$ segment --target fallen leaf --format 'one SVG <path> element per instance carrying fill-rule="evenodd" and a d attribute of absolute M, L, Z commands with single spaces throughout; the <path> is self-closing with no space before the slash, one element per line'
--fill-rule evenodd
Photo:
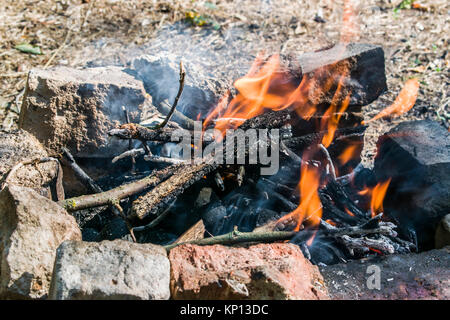
<path fill-rule="evenodd" d="M 34 46 L 30 44 L 26 43 L 22 43 L 17 45 L 14 48 L 22 52 L 27 53 L 38 55 L 42 55 L 43 54 L 41 48 L 38 46 Z"/>

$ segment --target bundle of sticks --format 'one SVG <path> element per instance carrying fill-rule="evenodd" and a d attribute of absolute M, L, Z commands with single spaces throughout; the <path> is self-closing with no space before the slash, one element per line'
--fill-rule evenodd
<path fill-rule="evenodd" d="M 226 167 L 213 161 L 211 156 L 199 162 L 193 162 L 152 154 L 149 143 L 163 143 L 170 142 L 174 130 L 180 130 L 180 126 L 171 120 L 184 87 L 185 71 L 180 63 L 180 80 L 178 93 L 163 122 L 151 127 L 130 123 L 124 108 L 126 123 L 115 129 L 110 130 L 109 134 L 116 138 L 130 141 L 129 150 L 114 158 L 113 162 L 126 158 L 131 158 L 133 171 L 136 157 L 144 155 L 144 160 L 167 165 L 161 169 L 155 169 L 148 176 L 106 191 L 102 190 L 79 166 L 67 150 L 62 151 L 65 164 L 71 167 L 80 181 L 88 187 L 92 194 L 66 199 L 58 203 L 71 212 L 94 207 L 109 206 L 114 213 L 125 220 L 131 235 L 136 240 L 134 233 L 154 228 L 165 218 L 171 206 L 182 193 L 205 176 L 212 176 L 219 187 L 224 190 L 221 174 Z M 299 152 L 315 144 L 324 153 L 330 179 L 326 186 L 319 190 L 319 194 L 325 217 L 335 222 L 337 227 L 322 219 L 314 229 L 302 229 L 294 232 L 288 224 L 279 223 L 266 226 L 250 232 L 241 232 L 237 229 L 227 234 L 189 241 L 198 245 L 217 244 L 229 244 L 291 240 L 300 245 L 306 257 L 311 258 L 306 243 L 312 236 L 329 238 L 345 247 L 351 255 L 366 254 L 371 250 L 385 254 L 397 252 L 410 252 L 416 248 L 413 243 L 400 239 L 395 231 L 395 223 L 382 221 L 382 214 L 373 217 L 359 208 L 347 193 L 345 188 L 362 167 L 360 165 L 347 175 L 337 177 L 334 171 L 334 165 L 328 150 L 341 141 L 363 137 L 366 126 L 358 126 L 349 128 L 338 128 L 334 134 L 335 141 L 327 150 L 321 143 L 326 131 L 315 132 L 293 137 L 288 135 L 280 140 L 279 144 L 282 157 L 298 169 L 304 162 Z M 239 128 L 246 129 L 263 129 L 284 128 L 291 120 L 297 118 L 294 111 L 287 109 L 278 112 L 270 111 L 245 121 Z M 288 210 L 295 211 L 300 200 L 295 194 L 295 190 L 290 186 L 264 178 L 259 178 L 277 191 L 270 194 L 278 198 Z M 235 173 L 240 186 L 245 179 L 246 165 L 238 165 Z M 123 210 L 121 203 L 133 196 L 139 196 L 129 204 L 127 210 Z M 142 146 L 136 149 L 132 148 L 132 140 L 139 140 Z M 256 145 L 246 145 L 245 154 L 249 154 Z M 187 241 L 179 241 L 167 246 L 168 250 Z M 204 139 L 203 144 L 215 143 L 212 139 Z M 347 207 L 354 215 L 345 213 Z"/>

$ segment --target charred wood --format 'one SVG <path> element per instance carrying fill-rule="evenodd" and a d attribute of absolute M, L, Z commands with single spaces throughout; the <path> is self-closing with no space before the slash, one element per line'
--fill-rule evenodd
<path fill-rule="evenodd" d="M 144 191 L 157 185 L 171 176 L 178 169 L 184 165 L 174 165 L 155 172 L 154 172 L 149 176 L 137 181 L 103 192 L 90 195 L 85 195 L 64 200 L 57 202 L 68 211 L 72 211 L 100 206 L 109 204 L 112 199 L 116 199 L 119 200 Z"/>
<path fill-rule="evenodd" d="M 152 190 L 141 196 L 132 203 L 131 211 L 131 215 L 140 219 L 142 219 L 149 215 L 159 215 L 169 203 L 173 201 L 191 185 L 199 180 L 204 176 L 212 172 L 217 169 L 219 165 L 214 163 L 208 163 L 205 162 L 187 166 L 182 166 L 175 170 L 172 167 L 171 177 L 164 181 L 158 181 L 159 184 Z"/>

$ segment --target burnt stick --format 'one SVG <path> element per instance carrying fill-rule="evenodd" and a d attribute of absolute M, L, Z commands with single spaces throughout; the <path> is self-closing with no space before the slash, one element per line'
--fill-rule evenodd
<path fill-rule="evenodd" d="M 153 189 L 141 196 L 132 203 L 130 216 L 142 219 L 150 215 L 159 215 L 165 208 L 168 204 L 174 200 L 190 186 L 199 180 L 204 176 L 216 170 L 219 166 L 219 164 L 207 162 L 202 162 L 202 163 L 190 165 L 186 165 L 177 170 L 172 170 L 171 177 L 166 180 L 161 182 Z"/>
<path fill-rule="evenodd" d="M 166 250 L 169 251 L 174 248 L 180 245 L 184 244 L 207 245 L 212 245 L 216 244 L 229 245 L 241 243 L 252 242 L 268 242 L 288 240 L 295 236 L 298 232 L 283 231 L 261 232 L 241 232 L 236 229 L 229 233 L 222 235 L 214 237 L 207 238 L 199 240 L 177 243 L 165 246 Z"/>
<path fill-rule="evenodd" d="M 99 193 L 103 191 L 99 185 L 88 175 L 86 173 L 76 162 L 69 150 L 63 147 L 62 150 L 62 155 L 61 159 L 63 163 L 64 164 L 70 167 L 73 171 L 75 175 L 82 184 L 88 188 L 90 192 L 95 193 Z"/>
<path fill-rule="evenodd" d="M 387 253 L 392 254 L 396 252 L 394 247 L 387 238 L 376 239 L 366 238 L 353 238 L 347 235 L 342 236 L 337 238 L 339 242 L 340 242 L 348 248 L 352 255 L 354 249 L 371 248 L 382 251 L 383 253 Z"/>
<path fill-rule="evenodd" d="M 119 200 L 144 191 L 157 185 L 171 176 L 179 169 L 185 165 L 174 165 L 157 171 L 142 179 L 118 187 L 107 191 L 90 195 L 85 195 L 64 200 L 57 203 L 69 211 L 73 211 L 105 205 L 109 204 L 112 199 L 116 199 Z"/>

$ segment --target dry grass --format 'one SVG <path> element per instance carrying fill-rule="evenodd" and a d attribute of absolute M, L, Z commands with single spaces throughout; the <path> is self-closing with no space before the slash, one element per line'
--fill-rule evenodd
<path fill-rule="evenodd" d="M 239 28 L 252 31 L 237 36 L 232 40 L 240 43 L 244 55 L 265 49 L 269 52 L 305 52 L 328 46 L 339 41 L 342 22 L 343 1 L 323 0 L 290 1 L 284 0 L 209 1 L 215 4 L 210 6 L 204 1 L 181 0 L 173 1 L 103 0 L 77 1 L 73 0 L 49 1 L 15 0 L 0 0 L 2 4 L 0 8 L 0 128 L 9 129 L 15 127 L 26 81 L 26 74 L 32 68 L 43 68 L 59 65 L 81 67 L 96 59 L 116 64 L 124 64 L 129 56 L 128 52 L 165 45 L 166 39 L 157 38 L 158 32 L 168 26 L 184 19 L 185 13 L 192 10 L 210 17 L 220 25 L 220 31 L 210 27 L 190 27 L 190 37 L 205 38 L 205 29 L 209 38 L 202 43 L 213 50 L 226 44 L 227 31 Z M 396 122 L 406 119 L 432 118 L 448 128 L 450 119 L 449 68 L 449 21 L 450 3 L 445 0 L 421 0 L 420 4 L 427 10 L 407 9 L 393 10 L 401 1 L 355 0 L 358 16 L 358 32 L 355 40 L 384 45 L 389 92 L 365 109 L 368 119 L 393 100 L 407 78 L 416 77 L 421 81 L 421 87 L 416 106 L 405 115 L 392 121 L 385 120 L 375 123 L 368 131 L 369 147 L 365 154 L 370 158 L 373 151 L 373 138 Z M 44 55 L 30 55 L 14 49 L 15 45 L 22 42 L 32 43 L 42 48 Z M 326 22 L 321 24 L 313 19 L 318 13 Z M 189 43 L 181 43 L 178 48 L 185 51 Z M 165 37 L 172 37 L 170 32 Z"/>

